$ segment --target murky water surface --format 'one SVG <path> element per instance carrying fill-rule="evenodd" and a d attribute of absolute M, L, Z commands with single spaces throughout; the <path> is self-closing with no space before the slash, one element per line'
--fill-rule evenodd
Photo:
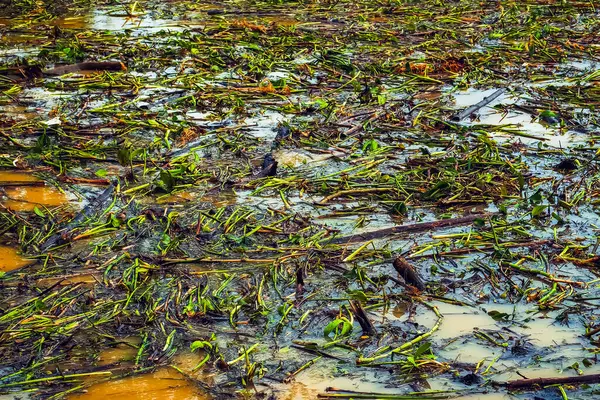
<path fill-rule="evenodd" d="M 483 383 L 543 377 L 570 377 L 597 372 L 598 338 L 584 333 L 598 326 L 598 204 L 598 62 L 587 59 L 596 49 L 573 21 L 598 14 L 582 5 L 559 12 L 550 7 L 464 3 L 466 13 L 436 4 L 306 3 L 266 4 L 242 1 L 217 3 L 140 1 L 120 4 L 92 4 L 51 17 L 34 8 L 29 17 L 0 18 L 0 117 L 0 189 L 2 243 L 0 257 L 2 300 L 0 319 L 0 355 L 11 362 L 0 370 L 0 394 L 32 387 L 41 398 L 67 390 L 66 399 L 187 400 L 219 398 L 233 394 L 241 398 L 313 399 L 323 394 L 341 398 L 383 398 L 439 390 L 442 397 L 470 400 L 561 399 L 557 388 L 512 394 Z M 475 214 L 481 217 L 467 224 L 441 226 L 332 245 L 330 239 L 450 220 Z M 424 292 L 411 289 L 391 264 L 402 253 L 426 282 Z M 83 61 L 120 61 L 128 65 L 125 71 L 75 69 L 57 77 L 51 69 Z M 499 97 L 454 124 L 450 115 L 480 102 L 500 88 L 506 89 Z M 361 306 L 377 330 L 368 334 L 355 304 Z M 565 386 L 570 393 L 594 396 L 589 388 Z M 543 21 L 523 33 L 520 21 Z"/>

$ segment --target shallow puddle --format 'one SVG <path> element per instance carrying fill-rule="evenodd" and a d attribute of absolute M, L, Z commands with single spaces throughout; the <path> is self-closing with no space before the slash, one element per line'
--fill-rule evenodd
<path fill-rule="evenodd" d="M 439 340 L 443 340 L 472 334 L 475 329 L 490 329 L 499 328 L 491 317 L 482 311 L 471 308 L 445 304 L 436 304 L 443 316 L 443 319 L 440 327 L 434 334 L 433 338 Z M 433 326 L 437 318 L 432 312 L 424 312 L 416 314 L 416 322 L 429 328 Z"/>
<path fill-rule="evenodd" d="M 75 275 L 49 278 L 42 278 L 37 281 L 38 286 L 43 287 L 48 287 L 57 284 L 64 286 L 76 284 L 80 283 L 86 285 L 90 285 L 102 281 L 99 275 L 91 273 L 84 273 Z"/>
<path fill-rule="evenodd" d="M 559 324 L 554 319 L 548 318 L 535 318 L 528 322 L 526 322 L 524 327 L 514 327 L 515 331 L 528 336 L 533 344 L 540 347 L 550 347 L 558 345 L 571 344 L 579 344 L 582 330 L 578 328 L 571 327 Z"/>
<path fill-rule="evenodd" d="M 437 351 L 439 355 L 448 360 L 454 360 L 465 363 L 476 364 L 482 360 L 491 361 L 503 353 L 503 349 L 487 345 L 483 345 L 478 343 L 457 341 L 457 342 L 447 346 L 442 350 Z"/>
<path fill-rule="evenodd" d="M 43 206 L 48 207 L 55 207 L 65 204 L 67 201 L 66 195 L 53 187 L 45 186 L 34 186 L 30 187 L 10 188 L 4 189 L 8 199 L 2 202 L 8 208 L 14 211 L 33 211 L 37 207 Z"/>
<path fill-rule="evenodd" d="M 170 364 L 183 372 L 184 374 L 169 366 L 162 367 L 153 372 L 94 384 L 87 388 L 85 393 L 74 394 L 68 397 L 69 400 L 102 399 L 129 400 L 202 400 L 213 398 L 191 381 L 196 380 L 212 385 L 212 376 L 202 369 L 195 371 L 195 367 L 203 360 L 204 354 L 200 352 L 194 353 L 185 352 L 177 354 L 172 358 Z M 98 358 L 97 365 L 102 366 L 117 364 L 131 365 L 137 354 L 137 347 L 142 342 L 138 336 L 120 339 L 120 343 L 113 347 L 101 351 Z M 184 373 L 192 379 L 187 379 Z"/>
<path fill-rule="evenodd" d="M 6 272 L 21 268 L 31 264 L 36 261 L 29 259 L 23 258 L 14 248 L 5 246 L 0 246 L 0 272 Z"/>
<path fill-rule="evenodd" d="M 462 396 L 457 397 L 454 399 L 461 400 L 508 400 L 515 399 L 515 397 L 507 395 L 508 394 L 498 393 L 489 393 L 485 394 L 473 394 Z"/>
<path fill-rule="evenodd" d="M 284 384 L 280 387 L 281 391 L 277 399 L 286 400 L 293 400 L 316 399 L 319 393 L 325 393 L 327 388 L 334 388 L 341 391 L 345 390 L 354 391 L 380 393 L 398 393 L 398 388 L 392 387 L 388 387 L 382 382 L 382 378 L 376 373 L 369 371 L 365 371 L 359 376 L 352 376 L 350 375 L 342 377 L 333 375 L 327 372 L 323 367 L 319 368 L 317 367 L 297 375 L 294 381 L 288 384 Z"/>
<path fill-rule="evenodd" d="M 494 106 L 501 105 L 513 105 L 522 103 L 519 98 L 505 92 L 488 104 L 475 112 L 476 120 L 470 122 L 468 117 L 461 121 L 461 123 L 471 125 L 490 125 L 494 126 L 511 125 L 506 131 L 488 133 L 493 137 L 511 141 L 518 140 L 526 144 L 536 144 L 541 141 L 550 147 L 564 148 L 573 143 L 580 142 L 584 140 L 574 132 L 559 132 L 558 127 L 543 125 L 537 121 L 536 117 L 524 112 L 514 110 L 504 111 L 495 109 Z M 476 104 L 494 93 L 496 89 L 479 90 L 471 88 L 465 91 L 453 93 L 454 102 L 457 109 L 465 109 Z"/>
<path fill-rule="evenodd" d="M 86 393 L 77 394 L 69 396 L 68 399 L 73 400 L 91 400 L 95 399 L 128 400 L 199 400 L 210 399 L 211 397 L 195 386 L 180 373 L 174 369 L 169 367 L 165 367 L 154 372 L 95 384 L 88 388 Z"/>
<path fill-rule="evenodd" d="M 14 211 L 33 211 L 35 207 L 53 207 L 62 205 L 67 202 L 67 196 L 56 188 L 51 186 L 44 185 L 42 180 L 29 173 L 12 171 L 0 171 L 0 188 L 4 183 L 3 192 L 4 198 L 1 202 L 4 206 Z M 37 182 L 41 183 L 39 185 L 31 184 Z M 23 186 L 18 184 L 23 182 Z"/>
<path fill-rule="evenodd" d="M 114 347 L 106 349 L 99 353 L 97 365 L 102 366 L 109 365 L 121 362 L 125 362 L 134 360 L 137 354 L 138 350 L 137 346 L 141 343 L 141 338 L 137 337 L 129 337 L 121 339 L 121 343 Z"/>

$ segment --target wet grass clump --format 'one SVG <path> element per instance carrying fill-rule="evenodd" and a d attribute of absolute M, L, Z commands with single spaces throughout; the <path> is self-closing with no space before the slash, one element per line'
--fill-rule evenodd
<path fill-rule="evenodd" d="M 120 388 L 135 388 L 123 396 L 207 398 L 484 398 L 491 394 L 526 399 L 536 390 L 546 399 L 593 398 L 598 388 L 598 212 L 598 120 L 595 114 L 598 84 L 597 7 L 593 2 L 382 2 L 192 2 L 12 3 L 0 24 L 0 393 L 35 398 L 88 398 L 119 395 Z"/>

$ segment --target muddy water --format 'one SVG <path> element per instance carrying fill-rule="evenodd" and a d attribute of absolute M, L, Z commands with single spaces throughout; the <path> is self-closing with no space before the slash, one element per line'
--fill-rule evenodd
<path fill-rule="evenodd" d="M 138 350 L 137 346 L 141 343 L 141 338 L 137 337 L 122 338 L 122 342 L 113 348 L 109 348 L 102 351 L 99 355 L 97 363 L 99 366 L 103 366 L 123 362 L 128 362 L 134 360 L 137 354 Z"/>
<path fill-rule="evenodd" d="M 99 383 L 92 386 L 85 393 L 69 396 L 68 399 L 73 400 L 94 400 L 98 399 L 127 400 L 202 400 L 210 398 L 191 383 L 183 375 L 172 368 L 161 368 L 155 372 L 116 380 Z"/>
<path fill-rule="evenodd" d="M 0 186 L 4 192 L 0 198 L 0 203 L 6 207 L 14 211 L 32 211 L 37 207 L 54 207 L 66 204 L 68 200 L 65 194 L 52 186 L 44 185 L 42 180 L 31 174 L 26 172 L 4 171 L 0 171 Z"/>
<path fill-rule="evenodd" d="M 16 249 L 10 247 L 4 246 L 0 246 L 0 272 L 6 272 L 21 268 L 31 264 L 35 261 L 28 259 L 24 258 L 18 253 Z"/>
<path fill-rule="evenodd" d="M 344 390 L 350 390 L 366 392 L 391 394 L 398 393 L 398 389 L 393 387 L 389 387 L 381 383 L 377 373 L 370 371 L 365 371 L 358 375 L 349 375 L 344 377 L 334 376 L 322 365 L 313 368 L 296 376 L 295 380 L 286 385 L 282 385 L 277 399 L 284 400 L 293 400 L 316 399 L 320 393 L 325 393 L 327 388 L 334 388 Z"/>
<path fill-rule="evenodd" d="M 54 207 L 62 205 L 67 202 L 67 198 L 64 193 L 52 187 L 43 186 L 41 187 L 26 187 L 5 189 L 8 199 L 2 203 L 8 208 L 14 211 L 33 211 L 37 207 L 43 206 L 48 207 Z"/>
<path fill-rule="evenodd" d="M 194 372 L 194 368 L 202 360 L 203 354 L 182 353 L 174 357 L 171 364 L 184 373 L 182 373 L 169 366 L 162 367 L 153 372 L 93 384 L 83 393 L 71 395 L 67 399 L 74 400 L 110 399 L 119 400 L 205 400 L 213 398 L 192 382 L 196 379 L 203 382 L 210 382 L 211 377 L 203 371 Z M 126 343 L 120 344 L 113 348 L 102 351 L 99 356 L 98 365 L 107 365 L 132 361 L 137 353 L 137 349 L 133 346 L 139 344 L 139 338 L 125 338 Z"/>
<path fill-rule="evenodd" d="M 37 281 L 37 285 L 41 287 L 49 287 L 55 284 L 58 284 L 62 286 L 72 285 L 75 284 L 92 285 L 101 281 L 101 277 L 97 274 L 91 273 L 81 273 L 67 276 L 63 276 L 48 278 L 43 278 Z"/>

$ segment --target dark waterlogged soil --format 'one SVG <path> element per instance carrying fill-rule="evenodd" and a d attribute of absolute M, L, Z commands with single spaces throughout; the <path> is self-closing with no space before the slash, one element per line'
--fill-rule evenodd
<path fill-rule="evenodd" d="M 589 399 L 600 396 L 597 358 L 600 327 L 596 312 L 600 295 L 598 236 L 600 122 L 595 111 L 600 102 L 600 1 L 303 1 L 154 2 L 3 0 L 0 23 L 0 391 L 7 399 L 203 399 L 248 398 L 289 399 L 336 398 L 375 399 Z"/>

